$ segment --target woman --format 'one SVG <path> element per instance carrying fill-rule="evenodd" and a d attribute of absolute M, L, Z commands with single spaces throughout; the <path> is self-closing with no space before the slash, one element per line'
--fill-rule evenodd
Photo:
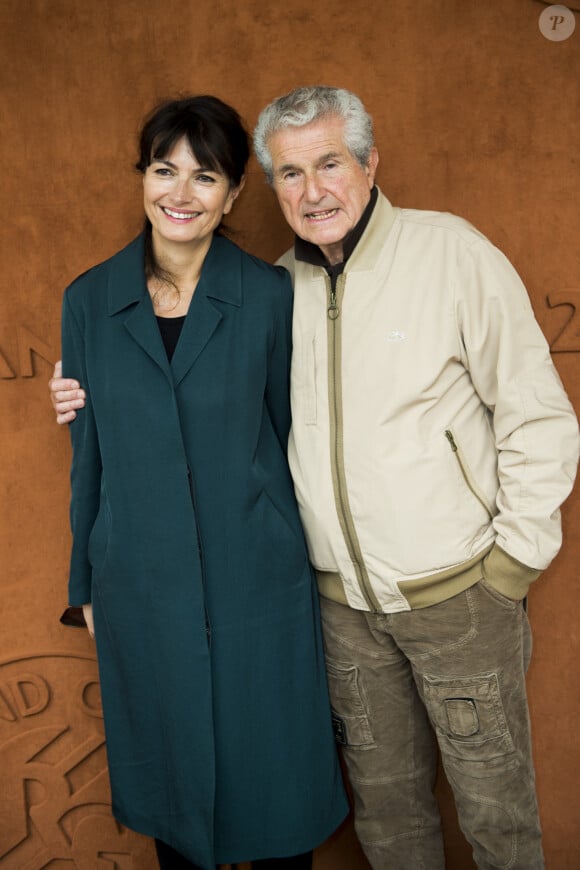
<path fill-rule="evenodd" d="M 216 863 L 269 860 L 262 867 L 310 868 L 312 849 L 336 828 L 347 812 L 331 729 L 316 597 L 285 454 L 290 421 L 288 389 L 292 295 L 288 274 L 248 255 L 218 233 L 242 188 L 249 140 L 235 110 L 207 95 L 174 101 L 159 106 L 142 128 L 138 168 L 143 174 L 146 225 L 143 234 L 115 256 L 81 276 L 66 291 L 63 306 L 63 372 L 87 387 L 86 408 L 70 426 L 73 445 L 71 510 L 73 542 L 69 588 L 70 605 L 82 607 L 97 644 L 114 814 L 122 824 L 155 837 L 161 867 L 213 868 Z"/>

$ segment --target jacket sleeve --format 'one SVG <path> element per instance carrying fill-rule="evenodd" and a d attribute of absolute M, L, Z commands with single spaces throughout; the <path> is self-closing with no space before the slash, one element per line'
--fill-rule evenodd
<path fill-rule="evenodd" d="M 502 551 L 491 556 L 487 563 L 500 568 L 495 585 L 513 598 L 523 597 L 531 579 L 548 566 L 561 546 L 560 506 L 571 491 L 578 461 L 579 441 L 577 420 L 552 361 L 547 343 L 534 317 L 529 297 L 519 277 L 504 255 L 485 239 L 479 238 L 464 250 L 458 265 L 457 301 L 458 323 L 465 363 L 479 397 L 491 411 L 498 458 L 499 489 L 496 503 L 498 512 L 493 520 L 496 533 L 496 547 Z M 522 566 L 518 578 L 517 563 Z M 509 569 L 502 573 L 501 564 Z"/>
<path fill-rule="evenodd" d="M 72 446 L 70 519 L 73 538 L 69 579 L 69 603 L 73 606 L 80 606 L 91 601 L 91 567 L 88 556 L 89 538 L 99 509 L 101 480 L 101 460 L 94 416 L 85 361 L 85 344 L 83 330 L 72 307 L 68 290 L 65 294 L 62 313 L 62 339 L 63 377 L 75 377 L 86 389 L 87 395 L 85 408 L 77 413 L 76 419 L 69 424 Z"/>
<path fill-rule="evenodd" d="M 274 429 L 284 451 L 287 451 L 291 419 L 290 414 L 290 365 L 291 359 L 293 294 L 290 276 L 287 272 L 280 269 L 280 286 L 276 288 L 279 292 L 274 296 L 274 327 L 271 341 L 265 397 L 266 403 Z"/>

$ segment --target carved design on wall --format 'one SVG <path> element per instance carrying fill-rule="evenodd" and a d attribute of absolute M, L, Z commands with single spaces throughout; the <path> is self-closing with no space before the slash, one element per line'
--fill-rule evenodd
<path fill-rule="evenodd" d="M 552 352 L 580 352 L 580 288 L 563 288 L 565 289 L 555 290 L 550 292 L 547 297 L 548 305 L 552 308 L 564 305 L 568 306 L 571 310 L 570 316 L 559 334 L 552 343 L 551 348 Z"/>
<path fill-rule="evenodd" d="M 580 4 L 573 4 L 568 0 L 564 5 L 570 10 L 580 12 Z M 559 4 L 553 4 L 553 0 L 537 0 L 535 1 L 548 6 L 555 5 Z"/>
<path fill-rule="evenodd" d="M 29 328 L 21 324 L 12 332 L 12 353 L 6 352 L 6 338 L 2 336 L 0 343 L 0 380 L 7 380 L 17 378 L 32 378 L 39 373 L 35 368 L 34 357 L 39 356 L 52 367 L 61 354 L 57 349 L 59 345 L 58 333 L 60 328 L 54 323 L 50 330 L 50 340 L 46 341 L 40 338 Z M 547 297 L 549 307 L 569 306 L 571 310 L 570 316 L 559 334 L 551 345 L 551 352 L 580 352 L 580 288 L 574 287 L 550 291 Z"/>
<path fill-rule="evenodd" d="M 26 326 L 20 324 L 13 329 L 1 334 L 0 351 L 0 379 L 12 379 L 17 377 L 30 378 L 35 376 L 34 354 L 52 366 L 59 357 L 58 348 L 60 343 L 58 338 L 59 332 L 58 324 L 51 329 L 51 338 L 50 342 L 43 340 L 32 330 Z"/>
<path fill-rule="evenodd" d="M 111 815 L 104 732 L 96 662 L 94 658 L 70 653 L 27 654 L 9 661 L 0 661 L 0 768 L 2 772 L 3 812 L 0 818 L 0 867 L 4 870 L 39 870 L 50 867 L 68 867 L 72 870 L 138 870 L 131 856 L 137 836 L 118 825 Z"/>

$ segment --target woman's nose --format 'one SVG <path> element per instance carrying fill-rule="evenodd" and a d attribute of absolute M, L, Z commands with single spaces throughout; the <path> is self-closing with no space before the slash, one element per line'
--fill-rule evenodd
<path fill-rule="evenodd" d="M 192 187 L 190 179 L 184 178 L 177 178 L 171 192 L 172 197 L 175 202 L 180 202 L 182 203 L 188 201 L 191 197 L 191 193 Z"/>

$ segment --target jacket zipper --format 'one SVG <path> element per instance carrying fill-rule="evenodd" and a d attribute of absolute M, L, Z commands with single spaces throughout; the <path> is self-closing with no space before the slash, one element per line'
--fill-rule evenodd
<path fill-rule="evenodd" d="M 444 433 L 458 462 L 461 472 L 470 491 L 480 503 L 486 511 L 491 521 L 494 516 L 492 509 L 483 493 L 480 489 L 475 481 L 463 454 L 455 439 L 453 432 L 448 428 Z"/>
<path fill-rule="evenodd" d="M 340 349 L 341 331 L 339 318 L 340 314 L 340 303 L 343 297 L 346 278 L 344 274 L 339 275 L 334 288 L 327 275 L 328 301 L 327 314 L 329 321 L 329 404 L 331 439 L 331 454 L 332 474 L 338 517 L 350 557 L 354 567 L 360 589 L 367 604 L 372 612 L 381 612 L 381 608 L 372 588 L 365 565 L 350 509 L 344 464 L 344 456 L 342 436 L 343 424 L 340 398 L 341 390 L 341 378 L 337 374 L 340 370 Z"/>

